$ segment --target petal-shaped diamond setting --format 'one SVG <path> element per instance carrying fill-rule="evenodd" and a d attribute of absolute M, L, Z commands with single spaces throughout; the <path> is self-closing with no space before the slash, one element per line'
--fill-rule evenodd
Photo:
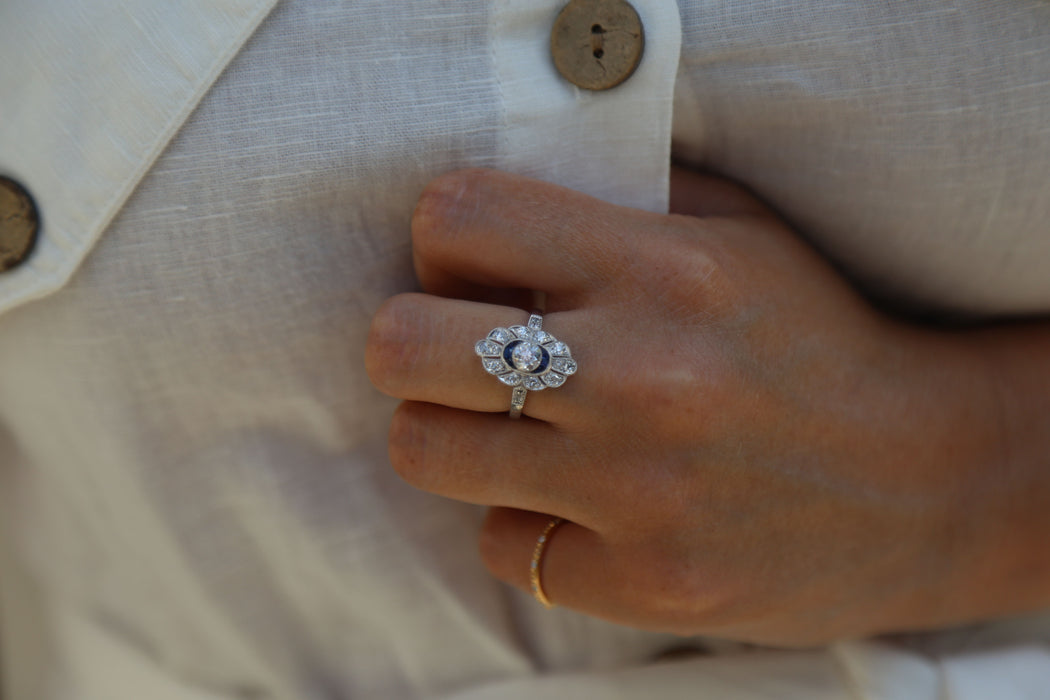
<path fill-rule="evenodd" d="M 510 386 L 515 386 L 522 383 L 523 379 L 523 376 L 517 373 L 512 372 L 505 374 L 499 375 L 500 381 Z"/>
<path fill-rule="evenodd" d="M 507 329 L 503 328 L 495 328 L 489 334 L 489 338 L 497 343 L 501 345 L 507 342 L 515 336 Z"/>
<path fill-rule="evenodd" d="M 504 363 L 498 358 L 483 358 L 483 365 L 486 371 L 492 374 L 498 375 L 506 372 L 507 369 Z"/>
<path fill-rule="evenodd" d="M 559 372 L 566 375 L 571 375 L 575 373 L 577 368 L 577 364 L 573 359 L 566 357 L 555 357 L 551 363 L 552 370 Z"/>
<path fill-rule="evenodd" d="M 560 386 L 566 381 L 566 376 L 553 371 L 546 374 L 541 377 L 542 381 L 550 388 L 555 388 Z"/>
<path fill-rule="evenodd" d="M 524 378 L 523 384 L 526 388 L 534 391 L 538 391 L 544 389 L 545 385 L 540 377 L 531 375 Z"/>
<path fill-rule="evenodd" d="M 488 340 L 479 340 L 475 347 L 475 352 L 480 356 L 495 356 L 501 354 L 501 345 L 496 342 Z"/>
<path fill-rule="evenodd" d="M 475 353 L 480 357 L 485 371 L 496 376 L 503 383 L 509 386 L 535 391 L 561 386 L 568 376 L 577 372 L 577 365 L 567 345 L 542 329 L 542 317 L 535 313 L 529 320 L 528 325 L 517 325 L 492 329 L 485 338 L 476 342 Z"/>
<path fill-rule="evenodd" d="M 561 342 L 556 341 L 555 339 L 551 338 L 551 342 L 546 345 L 553 356 L 569 356 L 569 351 L 568 346 Z"/>

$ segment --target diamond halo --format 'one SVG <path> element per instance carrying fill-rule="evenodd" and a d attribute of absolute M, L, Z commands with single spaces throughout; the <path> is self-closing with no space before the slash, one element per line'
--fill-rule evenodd
<path fill-rule="evenodd" d="M 532 313 L 527 325 L 493 328 L 486 337 L 475 342 L 475 352 L 480 358 L 485 371 L 495 376 L 506 385 L 514 387 L 511 415 L 516 418 L 515 410 L 519 415 L 526 391 L 537 391 L 561 386 L 569 376 L 577 372 L 577 362 L 572 358 L 569 346 L 542 329 L 542 315 Z"/>

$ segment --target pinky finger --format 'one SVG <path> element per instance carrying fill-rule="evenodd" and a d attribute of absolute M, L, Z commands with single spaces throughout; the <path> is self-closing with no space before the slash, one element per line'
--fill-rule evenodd
<path fill-rule="evenodd" d="M 479 545 L 484 562 L 494 576 L 538 598 L 533 588 L 532 564 L 536 563 L 536 579 L 549 603 L 582 610 L 581 603 L 594 597 L 589 594 L 596 578 L 602 580 L 600 570 L 604 565 L 601 553 L 604 547 L 599 535 L 584 527 L 549 515 L 503 507 L 495 507 L 489 510 L 482 529 Z M 556 522 L 561 523 L 554 527 L 549 527 Z"/>
<path fill-rule="evenodd" d="M 531 589 L 531 564 L 540 550 L 538 577 L 546 598 L 552 603 L 616 623 L 647 630 L 685 635 L 714 631 L 720 627 L 713 599 L 707 589 L 710 581 L 695 581 L 696 567 L 660 556 L 658 546 L 647 546 L 644 542 L 616 543 L 597 532 L 567 520 L 548 532 L 553 516 L 498 506 L 489 511 L 481 531 L 480 548 L 484 563 L 495 577 L 535 596 Z M 539 538 L 545 535 L 545 541 L 537 548 Z"/>

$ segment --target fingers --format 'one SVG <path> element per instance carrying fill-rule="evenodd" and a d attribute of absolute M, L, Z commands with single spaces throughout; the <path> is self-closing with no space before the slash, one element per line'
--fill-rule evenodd
<path fill-rule="evenodd" d="M 524 324 L 529 316 L 519 309 L 436 297 L 420 294 L 404 294 L 388 300 L 374 317 L 366 349 L 366 367 L 375 386 L 389 395 L 402 399 L 440 404 L 451 407 L 487 412 L 507 412 L 510 406 L 511 388 L 486 371 L 474 350 L 475 342 L 484 338 L 494 328 Z M 525 415 L 548 421 L 562 421 L 574 412 L 581 389 L 578 377 L 573 376 L 557 389 L 557 401 L 551 399 L 549 390 L 529 391 L 524 411 Z M 544 327 L 557 337 L 562 327 L 572 327 L 574 314 L 555 314 L 545 318 Z"/>
<path fill-rule="evenodd" d="M 691 584 L 683 595 L 680 583 L 684 575 L 703 581 L 691 566 L 671 567 L 650 555 L 647 548 L 610 540 L 605 535 L 567 519 L 550 534 L 544 544 L 539 570 L 540 582 L 546 597 L 551 603 L 618 623 L 680 634 L 696 634 L 696 617 L 702 617 L 715 600 L 704 584 Z M 498 507 L 489 510 L 481 531 L 479 547 L 483 561 L 494 576 L 531 594 L 530 570 L 538 538 L 551 520 L 552 515 Z"/>
<path fill-rule="evenodd" d="M 373 320 L 366 349 L 366 367 L 372 381 L 381 391 L 397 398 L 443 404 L 448 406 L 479 411 L 504 411 L 509 409 L 510 389 L 485 372 L 478 357 L 473 350 L 474 343 L 485 336 L 491 329 L 528 319 L 522 311 L 497 306 L 432 297 L 420 294 L 405 294 L 389 299 L 379 310 Z"/>
<path fill-rule="evenodd" d="M 550 603 L 594 614 L 596 606 L 596 589 L 603 580 L 607 590 L 614 582 L 611 560 L 603 540 L 598 534 L 567 519 L 549 537 L 545 544 L 539 574 L 543 590 Z M 530 567 L 538 538 L 553 517 L 542 513 L 495 506 L 488 511 L 480 536 L 479 547 L 484 562 L 494 576 L 522 590 L 531 592 Z"/>
<path fill-rule="evenodd" d="M 709 567 L 699 567 L 674 548 L 678 538 L 655 536 L 643 529 L 648 518 L 625 515 L 627 522 L 612 522 L 600 505 L 611 488 L 622 492 L 626 486 L 613 474 L 597 482 L 577 438 L 538 420 L 509 421 L 506 417 L 407 401 L 400 406 L 392 422 L 389 450 L 392 465 L 409 484 L 435 494 L 465 502 L 498 506 L 491 509 L 482 530 L 480 544 L 483 559 L 493 575 L 524 590 L 530 590 L 529 566 L 538 537 L 554 513 L 567 520 L 547 540 L 541 575 L 546 596 L 554 603 L 617 622 L 672 632 L 694 632 L 680 613 L 701 611 L 716 598 L 711 596 Z"/>
<path fill-rule="evenodd" d="M 425 292 L 445 297 L 492 301 L 518 307 L 530 289 L 551 292 L 553 310 L 571 308 L 590 295 L 601 294 L 607 285 L 628 270 L 645 246 L 670 233 L 665 218 L 648 212 L 615 206 L 577 192 L 536 180 L 497 171 L 476 169 L 449 173 L 431 182 L 421 195 L 412 220 L 413 252 L 417 275 Z M 743 187 L 725 179 L 674 167 L 671 182 L 671 211 L 696 217 L 725 217 L 745 215 L 772 215 L 770 210 Z"/>
<path fill-rule="evenodd" d="M 403 402 L 395 413 L 390 429 L 389 452 L 392 465 L 402 478 L 414 487 L 445 497 L 476 504 L 508 506 L 533 510 L 557 510 L 585 522 L 590 520 L 584 511 L 580 494 L 588 492 L 584 479 L 570 458 L 577 450 L 574 438 L 540 421 L 529 420 L 511 421 L 505 415 L 483 414 L 416 402 Z"/>
<path fill-rule="evenodd" d="M 488 170 L 465 170 L 442 176 L 428 185 L 417 204 L 412 223 L 413 244 L 417 274 L 424 289 L 432 294 L 478 298 L 474 286 L 545 290 L 568 302 L 574 294 L 603 287 L 621 265 L 624 246 L 634 247 L 639 230 L 652 225 L 657 216 L 641 211 L 616 207 L 577 192 L 524 177 Z"/>

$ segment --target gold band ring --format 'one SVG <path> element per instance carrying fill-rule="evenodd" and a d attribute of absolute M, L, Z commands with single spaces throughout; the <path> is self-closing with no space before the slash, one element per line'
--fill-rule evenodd
<path fill-rule="evenodd" d="M 555 517 L 549 521 L 539 537 L 535 545 L 530 566 L 530 582 L 532 594 L 538 602 L 548 609 L 555 606 L 547 597 L 541 583 L 541 570 L 546 548 L 555 529 L 564 522 L 563 518 Z"/>

